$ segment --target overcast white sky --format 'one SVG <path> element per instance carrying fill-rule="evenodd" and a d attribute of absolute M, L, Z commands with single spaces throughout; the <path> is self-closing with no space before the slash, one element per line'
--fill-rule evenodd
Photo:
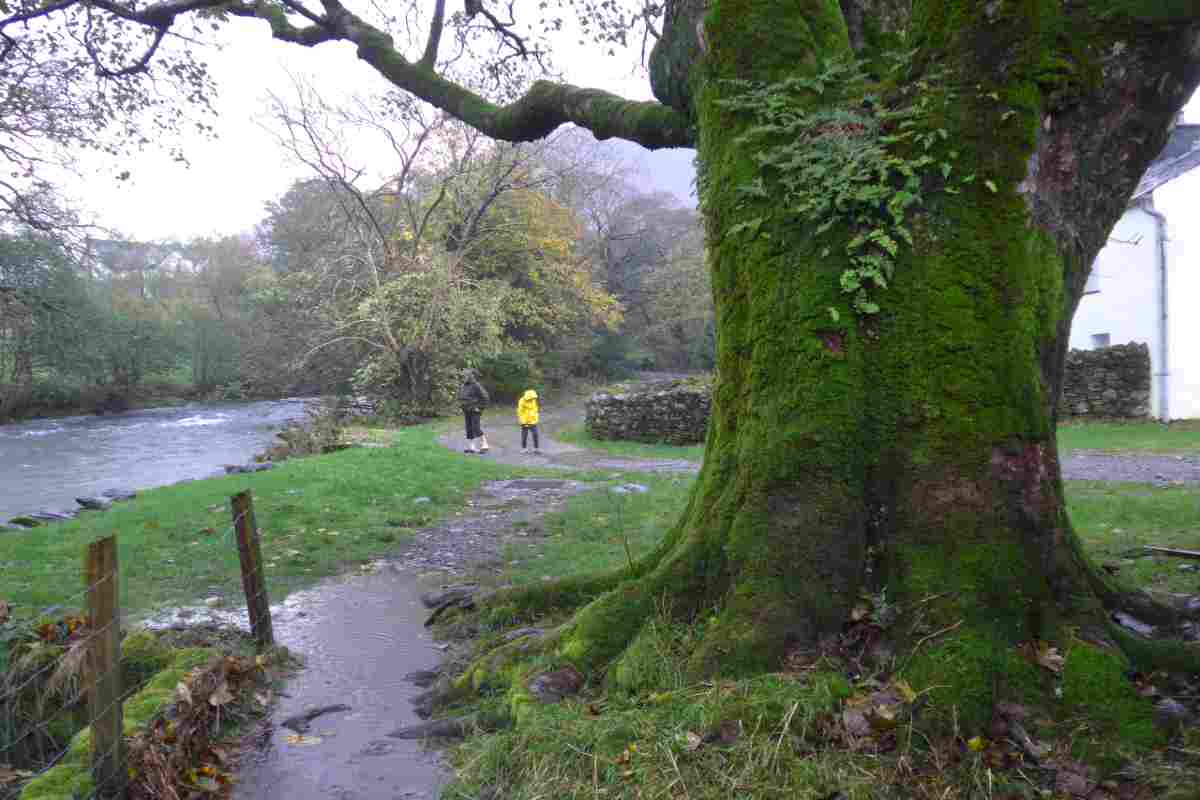
<path fill-rule="evenodd" d="M 80 163 L 81 174 L 68 191 L 105 225 L 143 241 L 235 233 L 252 229 L 262 218 L 265 203 L 280 196 L 295 179 L 309 176 L 305 169 L 290 162 L 255 119 L 262 109 L 265 90 L 288 96 L 288 71 L 306 75 L 316 89 L 333 94 L 356 91 L 365 94 L 385 91 L 389 85 L 370 68 L 358 60 L 351 45 L 336 42 L 308 49 L 271 40 L 265 24 L 236 19 L 221 34 L 225 49 L 205 54 L 218 88 L 216 139 L 185 140 L 190 166 L 172 162 L 165 151 L 152 148 L 119 165 L 92 161 Z M 578 54 L 571 62 L 559 57 L 558 65 L 572 83 L 606 89 L 632 99 L 649 99 L 651 94 L 644 73 L 634 71 L 639 57 L 635 50 L 608 58 L 595 56 L 595 48 L 567 48 Z M 686 199 L 692 172 L 690 151 L 662 151 L 651 153 L 629 144 L 622 151 L 643 162 L 641 172 L 647 188 L 664 188 Z M 1186 110 L 1188 121 L 1200 121 L 1200 101 L 1194 99 Z M 129 168 L 131 180 L 118 183 L 114 175 Z"/>
<path fill-rule="evenodd" d="M 218 88 L 216 139 L 185 139 L 185 152 L 191 166 L 173 162 L 164 149 L 151 148 L 120 164 L 94 159 L 79 162 L 80 176 L 69 188 L 69 194 L 98 217 L 100 223 L 143 241 L 247 231 L 262 219 L 264 203 L 280 196 L 295 179 L 310 176 L 304 168 L 289 161 L 270 134 L 257 123 L 266 90 L 289 97 L 289 72 L 305 75 L 318 90 L 332 94 L 356 92 L 366 95 L 386 91 L 390 84 L 356 58 L 352 44 L 332 43 L 309 49 L 272 40 L 264 23 L 237 19 L 222 33 L 225 49 L 204 54 Z M 650 93 L 645 74 L 634 74 L 638 54 L 619 54 L 611 58 L 588 57 L 557 65 L 572 83 L 603 88 L 633 99 L 649 99 Z M 691 176 L 691 150 L 656 155 L 657 167 L 642 169 L 642 173 L 659 173 L 654 188 L 665 188 L 687 198 Z M 621 149 L 636 160 L 652 154 L 634 145 Z M 114 176 L 129 168 L 131 179 L 118 182 Z"/>

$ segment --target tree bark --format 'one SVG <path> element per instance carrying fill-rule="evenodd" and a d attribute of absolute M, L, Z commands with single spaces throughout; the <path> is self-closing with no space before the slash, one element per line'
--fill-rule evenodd
<path fill-rule="evenodd" d="M 716 614 L 690 664 L 696 677 L 777 670 L 783 658 L 840 632 L 863 593 L 881 595 L 903 612 L 888 630 L 904 656 L 900 671 L 918 690 L 940 684 L 957 719 L 982 725 L 998 692 L 1040 690 L 1038 669 L 1019 656 L 1018 644 L 1035 641 L 1068 642 L 1070 629 L 1093 641 L 1112 642 L 1104 605 L 1121 601 L 1083 556 L 1066 512 L 1055 435 L 1060 379 L 1072 315 L 1092 262 L 1197 79 L 1197 25 L 1072 16 L 1055 4 L 916 2 L 910 18 L 893 14 L 888 24 L 906 30 L 928 93 L 955 93 L 932 126 L 945 128 L 957 173 L 978 175 L 957 194 L 931 192 L 911 221 L 914 244 L 901 250 L 879 314 L 858 316 L 839 284 L 847 225 L 822 234 L 781 207 L 777 193 L 755 196 L 742 190 L 760 175 L 761 148 L 746 136 L 755 119 L 726 105 L 747 80 L 766 84 L 814 75 L 824 61 L 856 52 L 869 61 L 890 33 L 842 10 L 853 0 L 712 0 L 694 48 L 703 62 L 701 77 L 678 81 L 678 42 L 665 45 L 675 62 L 656 71 L 670 101 L 695 110 L 699 133 L 700 186 L 717 318 L 717 373 L 705 462 L 687 511 L 660 549 L 582 610 L 550 641 L 559 655 L 622 682 L 622 660 L 665 597 L 681 618 Z M 679 3 L 669 19 L 684 36 L 696 30 L 696 3 Z"/>

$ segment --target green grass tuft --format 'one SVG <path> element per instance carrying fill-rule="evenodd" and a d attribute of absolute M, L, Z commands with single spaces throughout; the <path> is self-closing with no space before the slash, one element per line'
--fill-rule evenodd
<path fill-rule="evenodd" d="M 665 444 L 647 444 L 636 442 L 593 439 L 581 424 L 562 428 L 555 433 L 555 439 L 592 450 L 598 450 L 615 456 L 664 460 L 682 460 L 702 462 L 704 454 L 703 444 L 690 446 L 677 446 Z"/>
<path fill-rule="evenodd" d="M 1064 452 L 1079 450 L 1094 450 L 1118 453 L 1135 452 L 1171 454 L 1178 453 L 1200 453 L 1200 420 L 1180 420 L 1167 425 L 1152 421 L 1108 422 L 1060 422 L 1058 428 L 1058 440 L 1060 449 Z"/>

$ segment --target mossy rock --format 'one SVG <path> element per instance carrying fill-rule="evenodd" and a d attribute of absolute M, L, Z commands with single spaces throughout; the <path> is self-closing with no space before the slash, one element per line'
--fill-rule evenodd
<path fill-rule="evenodd" d="M 172 651 L 161 643 L 157 635 L 145 630 L 132 633 L 122 641 L 122 678 L 124 686 L 135 686 L 143 683 L 152 676 L 168 666 L 172 659 Z"/>
<path fill-rule="evenodd" d="M 170 654 L 168 666 L 159 672 L 136 694 L 124 703 L 124 732 L 127 737 L 145 726 L 157 714 L 174 700 L 176 686 L 193 669 L 207 664 L 218 652 L 204 648 L 188 648 L 174 651 Z M 66 754 L 56 766 L 29 782 L 19 796 L 19 800 L 72 800 L 90 795 L 94 787 L 90 772 L 91 756 L 91 740 L 90 729 L 84 729 L 73 738 Z M 145 641 L 134 642 L 135 648 L 149 646 Z"/>

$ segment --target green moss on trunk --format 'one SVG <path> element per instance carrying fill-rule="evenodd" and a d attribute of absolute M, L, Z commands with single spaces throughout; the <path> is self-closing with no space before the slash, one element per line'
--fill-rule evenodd
<path fill-rule="evenodd" d="M 904 100 L 893 81 L 919 82 L 920 94 L 938 96 L 914 123 L 939 134 L 929 152 L 941 177 L 920 175 L 921 205 L 904 219 L 913 241 L 895 254 L 895 274 L 880 295 L 880 313 L 859 317 L 840 281 L 860 219 L 834 219 L 819 228 L 769 189 L 788 178 L 764 166 L 749 131 L 761 120 L 727 102 L 751 82 L 764 85 L 816 76 L 827 59 L 848 57 L 851 40 L 836 0 L 712 0 L 704 24 L 702 72 L 688 85 L 699 132 L 699 182 L 717 316 L 717 367 L 705 462 L 687 512 L 659 551 L 625 579 L 581 609 L 539 652 L 592 672 L 608 669 L 610 685 L 642 689 L 658 634 L 643 627 L 665 601 L 679 620 L 705 619 L 704 634 L 690 657 L 690 677 L 749 674 L 777 669 L 784 654 L 838 632 L 861 593 L 883 591 L 902 611 L 889 631 L 900 646 L 899 672 L 931 699 L 924 719 L 979 732 L 999 698 L 1033 701 L 1052 695 L 1047 673 L 1021 656 L 1021 646 L 1034 641 L 1069 645 L 1072 627 L 1105 628 L 1097 577 L 1080 551 L 1066 515 L 1054 434 L 1057 381 L 1080 256 L 1075 242 L 1040 223 L 1031 193 L 1031 159 L 1039 147 L 1047 94 L 1063 87 L 1046 72 L 1056 62 L 1063 19 L 1030 3 L 915 2 L 907 37 L 855 29 L 865 48 L 902 40 L 919 51 L 907 68 L 875 85 L 881 107 Z M 1098 684 L 1121 697 L 1121 719 L 1142 719 L 1147 705 L 1114 679 L 1107 657 L 1071 645 L 1065 680 L 1082 699 Z M 818 108 L 839 101 L 834 92 L 811 90 L 788 101 Z M 894 140 L 898 156 L 915 157 L 917 140 Z M 1074 92 L 1089 82 L 1069 70 Z M 886 63 L 877 49 L 868 63 Z"/>

